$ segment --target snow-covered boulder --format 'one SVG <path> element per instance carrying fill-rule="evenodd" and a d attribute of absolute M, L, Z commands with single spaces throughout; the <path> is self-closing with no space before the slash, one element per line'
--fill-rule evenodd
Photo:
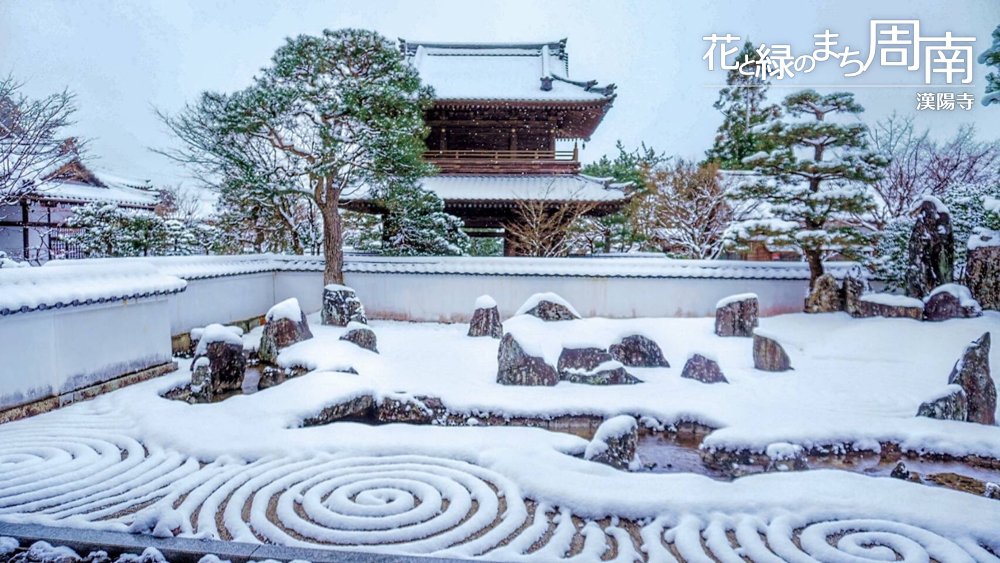
<path fill-rule="evenodd" d="M 776 442 L 768 445 L 765 449 L 765 453 L 768 459 L 768 463 L 765 471 L 771 472 L 776 471 L 782 472 L 792 470 L 808 470 L 804 450 L 801 445 L 784 442 Z"/>
<path fill-rule="evenodd" d="M 275 364 L 277 360 L 279 350 L 301 341 L 311 339 L 313 336 L 308 324 L 305 313 L 301 310 L 298 300 L 293 297 L 277 304 L 268 311 L 265 317 L 265 324 L 258 351 L 258 356 L 261 361 Z"/>
<path fill-rule="evenodd" d="M 378 421 L 384 423 L 430 424 L 434 417 L 434 411 L 421 400 L 406 393 L 388 393 L 376 402 L 375 413 Z"/>
<path fill-rule="evenodd" d="M 242 338 L 237 332 L 220 324 L 211 324 L 203 329 L 195 353 L 195 357 L 192 363 L 192 369 L 196 370 L 201 358 L 207 357 L 209 365 L 212 396 L 225 392 L 238 390 L 242 386 L 246 363 Z"/>
<path fill-rule="evenodd" d="M 757 294 L 751 293 L 745 293 L 727 297 L 717 302 L 715 317 L 715 334 L 724 337 L 748 337 L 752 335 L 753 329 L 759 325 L 759 306 Z"/>
<path fill-rule="evenodd" d="M 15 538 L 9 537 L 0 536 L 0 558 L 11 554 L 15 552 L 19 546 L 19 542 Z"/>
<path fill-rule="evenodd" d="M 965 393 L 961 387 L 957 385 L 949 385 L 941 396 L 927 402 L 921 404 L 918 409 L 917 416 L 927 417 L 936 419 L 945 420 L 965 421 L 968 417 L 967 406 L 967 399 Z"/>
<path fill-rule="evenodd" d="M 934 288 L 952 281 L 955 256 L 954 251 L 954 238 L 950 213 L 945 205 L 937 197 L 926 195 L 914 207 L 910 214 L 917 216 L 908 244 L 908 266 L 906 272 L 906 296 L 922 299 Z"/>
<path fill-rule="evenodd" d="M 520 315 L 524 314 L 534 316 L 545 321 L 559 321 L 580 319 L 581 317 L 577 311 L 564 299 L 560 296 L 551 292 L 545 293 L 537 293 L 531 296 L 517 311 L 515 315 Z"/>
<path fill-rule="evenodd" d="M 843 305 L 841 295 L 841 290 L 835 277 L 831 273 L 827 273 L 816 279 L 815 283 L 806 300 L 805 309 L 805 313 L 829 313 L 843 310 Z"/>
<path fill-rule="evenodd" d="M 960 386 L 965 393 L 968 413 L 966 421 L 982 424 L 991 425 L 996 424 L 995 414 L 997 403 L 997 393 L 995 384 L 992 378 L 989 360 L 989 355 L 991 344 L 991 334 L 987 332 L 967 347 L 962 357 L 956 363 L 949 377 L 948 383 Z"/>
<path fill-rule="evenodd" d="M 362 348 L 378 353 L 377 344 L 377 339 L 374 331 L 365 324 L 355 321 L 351 321 L 347 326 L 347 330 L 340 338 L 340 340 L 351 342 Z"/>
<path fill-rule="evenodd" d="M 537 344 L 527 339 L 520 340 L 508 331 L 501 340 L 498 352 L 498 365 L 497 382 L 506 385 L 537 385 L 552 386 L 558 384 L 559 376 L 555 368 L 545 362 L 543 352 Z"/>
<path fill-rule="evenodd" d="M 681 375 L 682 378 L 694 379 L 703 383 L 728 383 L 716 360 L 705 355 L 697 353 L 693 353 L 687 360 L 683 368 Z"/>
<path fill-rule="evenodd" d="M 204 333 L 206 327 L 195 327 L 189 332 L 190 352 L 191 357 L 194 357 L 197 353 L 199 343 L 203 333 Z M 244 330 L 238 326 L 226 325 L 224 328 L 230 331 L 238 337 L 242 337 L 244 333 Z"/>
<path fill-rule="evenodd" d="M 585 450 L 584 459 L 601 463 L 620 469 L 636 468 L 639 464 L 636 454 L 638 442 L 638 425 L 634 417 L 626 415 L 619 415 L 606 420 L 599 426 L 593 438 Z"/>
<path fill-rule="evenodd" d="M 924 320 L 933 322 L 946 320 L 954 318 L 970 318 L 982 316 L 982 307 L 972 296 L 971 291 L 963 285 L 952 283 L 938 286 L 924 299 Z"/>
<path fill-rule="evenodd" d="M 909 318 L 922 321 L 924 304 L 920 299 L 886 293 L 868 293 L 860 297 L 855 304 L 854 317 L 863 318 L 878 317 Z"/>
<path fill-rule="evenodd" d="M 861 267 L 855 265 L 845 276 L 843 280 L 842 287 L 843 309 L 852 316 L 859 316 L 859 307 L 858 302 L 862 296 L 870 291 L 870 285 Z"/>
<path fill-rule="evenodd" d="M 193 399 L 197 402 L 211 402 L 213 395 L 213 388 L 211 378 L 211 371 L 210 362 L 207 356 L 201 356 L 192 364 L 192 374 L 189 388 Z"/>
<path fill-rule="evenodd" d="M 330 284 L 324 287 L 322 314 L 322 325 L 346 326 L 353 321 L 367 324 L 364 306 L 357 297 L 355 291 L 349 287 L 337 284 Z"/>
<path fill-rule="evenodd" d="M 761 332 L 761 329 L 756 329 L 754 333 L 753 348 L 753 356 L 755 368 L 762 371 L 779 372 L 791 369 L 791 363 L 787 354 L 784 349 L 770 333 Z"/>
<path fill-rule="evenodd" d="M 496 301 L 488 295 L 483 295 L 476 300 L 475 307 L 475 311 L 469 326 L 468 336 L 473 337 L 490 337 L 500 339 L 503 334 L 503 329 L 498 310 Z"/>
<path fill-rule="evenodd" d="M 652 340 L 640 334 L 630 334 L 621 338 L 609 347 L 608 351 L 612 359 L 617 360 L 627 367 L 670 367 L 659 346 Z"/>
<path fill-rule="evenodd" d="M 608 360 L 591 368 L 579 367 L 567 367 L 559 372 L 559 377 L 563 381 L 593 385 L 617 385 L 642 383 L 639 379 L 629 374 L 621 363 L 615 360 Z"/>
<path fill-rule="evenodd" d="M 963 283 L 970 289 L 973 296 L 984 309 L 995 310 L 1000 310 L 1000 232 L 978 227 L 968 241 L 968 250 Z"/>

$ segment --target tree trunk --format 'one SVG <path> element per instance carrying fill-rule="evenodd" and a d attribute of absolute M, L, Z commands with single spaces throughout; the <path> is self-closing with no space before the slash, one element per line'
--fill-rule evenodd
<path fill-rule="evenodd" d="M 824 274 L 824 267 L 822 262 L 821 251 L 817 250 L 807 250 L 804 251 L 810 270 L 810 275 L 809 286 L 810 292 L 814 287 L 815 283 L 818 278 Z"/>
<path fill-rule="evenodd" d="M 324 278 L 324 284 L 344 284 L 343 271 L 343 258 L 342 219 L 339 213 L 339 190 L 329 190 L 332 192 L 328 196 L 324 206 L 320 209 L 323 220 L 323 245 L 325 261 Z"/>

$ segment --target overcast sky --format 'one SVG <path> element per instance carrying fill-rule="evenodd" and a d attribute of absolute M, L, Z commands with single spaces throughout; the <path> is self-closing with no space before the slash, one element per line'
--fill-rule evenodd
<path fill-rule="evenodd" d="M 794 54 L 813 52 L 813 34 L 827 29 L 840 34 L 839 40 L 867 57 L 870 19 L 920 19 L 922 36 L 973 36 L 975 57 L 988 46 L 992 29 L 1000 23 L 1000 0 L 815 0 L 750 2 L 745 0 L 553 1 L 537 2 L 328 0 L 318 1 L 232 0 L 0 0 L 0 74 L 13 73 L 33 96 L 68 88 L 77 94 L 80 108 L 75 133 L 92 140 L 94 167 L 156 182 L 194 184 L 182 170 L 148 148 L 168 146 L 172 141 L 152 113 L 154 107 L 173 112 L 205 90 L 231 91 L 244 87 L 287 36 L 343 27 L 365 27 L 391 38 L 449 41 L 532 41 L 568 38 L 571 77 L 617 83 L 619 99 L 581 155 L 586 162 L 612 150 L 618 138 L 630 147 L 643 142 L 668 153 L 698 159 L 711 144 L 721 117 L 713 107 L 718 88 L 704 86 L 724 82 L 723 71 L 709 72 L 702 58 L 708 46 L 703 35 L 731 33 L 761 43 L 791 44 Z M 966 88 L 858 87 L 885 84 L 923 86 L 923 65 L 919 71 L 880 67 L 877 61 L 860 77 L 844 78 L 835 61 L 822 62 L 815 72 L 779 82 L 782 86 L 831 85 L 853 91 L 867 110 L 862 119 L 869 122 L 895 111 L 916 115 L 917 122 L 939 136 L 950 135 L 961 122 L 975 122 L 983 137 L 1000 137 L 1000 107 L 976 105 L 971 111 L 916 112 L 916 92 L 969 92 L 981 98 L 988 68 L 975 65 L 972 85 Z M 770 96 L 775 102 L 794 88 L 771 88 Z"/>

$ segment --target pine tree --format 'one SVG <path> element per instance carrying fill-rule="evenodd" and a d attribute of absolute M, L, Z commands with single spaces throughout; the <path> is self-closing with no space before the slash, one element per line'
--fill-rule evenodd
<path fill-rule="evenodd" d="M 612 178 L 618 183 L 631 183 L 627 190 L 632 199 L 618 212 L 600 217 L 582 217 L 578 229 L 577 238 L 587 239 L 594 251 L 623 253 L 639 248 L 644 248 L 651 240 L 650 223 L 647 216 L 649 192 L 644 172 L 668 161 L 668 157 L 643 144 L 634 150 L 627 151 L 620 140 L 616 146 L 618 153 L 613 159 L 603 155 L 598 161 L 583 166 L 582 172 L 587 175 L 602 178 Z"/>
<path fill-rule="evenodd" d="M 380 230 L 382 241 L 380 248 L 382 254 L 404 256 L 427 255 L 463 255 L 468 253 L 470 244 L 469 238 L 463 231 L 463 222 L 458 218 L 444 212 L 445 203 L 436 194 L 422 188 L 414 181 L 395 184 L 375 192 L 373 201 L 386 210 L 383 216 Z"/>
<path fill-rule="evenodd" d="M 867 147 L 867 127 L 861 123 L 839 124 L 825 119 L 840 114 L 855 115 L 864 111 L 850 93 L 819 94 L 812 90 L 805 90 L 785 98 L 783 105 L 788 115 L 794 118 L 804 117 L 813 119 L 784 121 L 775 119 L 759 129 L 776 148 L 770 152 L 762 151 L 743 159 L 762 178 L 744 182 L 734 193 L 734 199 L 765 202 L 774 217 L 768 219 L 741 222 L 729 230 L 728 237 L 737 244 L 762 239 L 770 248 L 789 248 L 802 252 L 810 268 L 810 286 L 824 273 L 823 260 L 828 254 L 836 252 L 849 257 L 866 244 L 866 238 L 853 224 L 853 218 L 873 210 L 873 201 L 864 184 L 877 179 L 886 161 Z"/>
<path fill-rule="evenodd" d="M 994 67 L 1000 71 L 1000 25 L 992 33 L 992 45 L 978 57 L 978 63 Z M 987 83 L 985 91 L 985 95 L 982 101 L 983 105 L 987 106 L 994 103 L 1000 104 L 1000 73 L 996 72 L 991 72 L 986 77 Z"/>
<path fill-rule="evenodd" d="M 706 152 L 706 160 L 728 170 L 746 169 L 744 158 L 760 151 L 768 151 L 774 148 L 770 138 L 758 130 L 760 126 L 778 117 L 781 111 L 777 105 L 765 103 L 769 83 L 759 76 L 757 69 L 760 58 L 749 39 L 734 60 L 742 65 L 742 74 L 739 68 L 728 71 L 726 81 L 728 87 L 721 89 L 714 105 L 723 115 L 724 119 L 719 128 L 713 147 Z"/>
<path fill-rule="evenodd" d="M 66 226 L 78 230 L 67 238 L 70 242 L 79 246 L 88 257 L 118 257 L 158 255 L 169 253 L 171 246 L 171 233 L 164 219 L 149 211 L 124 209 L 112 204 L 91 203 L 74 209 L 74 214 L 66 221 Z"/>

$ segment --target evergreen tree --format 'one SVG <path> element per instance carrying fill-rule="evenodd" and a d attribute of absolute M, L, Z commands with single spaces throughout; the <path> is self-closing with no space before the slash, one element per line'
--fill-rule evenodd
<path fill-rule="evenodd" d="M 164 219 L 149 211 L 124 209 L 112 204 L 91 203 L 74 209 L 73 215 L 66 221 L 66 226 L 79 230 L 68 237 L 69 241 L 79 246 L 88 257 L 118 257 L 158 255 L 171 253 L 173 242 L 170 228 Z M 174 235 L 186 240 L 187 234 L 181 233 Z"/>
<path fill-rule="evenodd" d="M 650 192 L 644 171 L 652 169 L 669 160 L 666 156 L 643 144 L 632 151 L 627 151 L 620 140 L 616 146 L 618 153 L 613 159 L 603 155 L 598 161 L 583 166 L 582 172 L 587 175 L 602 178 L 612 178 L 619 183 L 632 183 L 626 190 L 631 196 L 630 201 L 618 212 L 600 217 L 583 216 L 576 227 L 576 238 L 586 240 L 588 245 L 596 252 L 628 252 L 637 248 L 644 248 L 651 239 L 648 201 Z"/>
<path fill-rule="evenodd" d="M 994 67 L 1000 71 L 1000 25 L 992 33 L 992 45 L 978 57 L 978 63 Z M 985 95 L 982 101 L 983 105 L 987 106 L 994 103 L 1000 104 L 1000 72 L 991 72 L 986 77 L 987 84 L 985 91 Z"/>
<path fill-rule="evenodd" d="M 353 29 L 334 30 L 326 30 L 319 36 L 302 35 L 288 40 L 275 53 L 270 66 L 264 69 L 250 87 L 230 95 L 206 93 L 197 104 L 176 117 L 163 119 L 184 144 L 183 150 L 166 153 L 208 176 L 227 178 L 232 170 L 255 181 L 234 186 L 253 186 L 262 192 L 250 192 L 244 200 L 255 198 L 263 204 L 273 196 L 290 195 L 312 199 L 322 219 L 323 249 L 326 260 L 325 283 L 343 283 L 343 227 L 339 207 L 341 195 L 365 185 L 383 185 L 414 180 L 433 171 L 421 158 L 426 132 L 422 113 L 431 102 L 432 89 L 421 86 L 418 74 L 391 42 L 375 32 Z"/>
<path fill-rule="evenodd" d="M 463 255 L 468 253 L 470 245 L 469 237 L 463 232 L 463 222 L 458 218 L 444 212 L 445 203 L 436 194 L 422 188 L 414 181 L 395 185 L 377 191 L 373 200 L 387 211 L 383 216 L 380 232 L 382 239 L 381 254 L 405 256 L 426 255 Z"/>
<path fill-rule="evenodd" d="M 728 71 L 726 79 L 727 87 L 720 90 L 718 99 L 713 106 L 723 114 L 724 119 L 719 128 L 713 147 L 706 152 L 706 160 L 726 170 L 746 169 L 744 158 L 760 151 L 769 151 L 775 148 L 771 138 L 759 131 L 760 126 L 778 117 L 781 111 L 777 105 L 765 103 L 769 83 L 762 78 L 758 72 L 760 57 L 748 39 L 734 61 L 742 66 Z"/>
<path fill-rule="evenodd" d="M 762 179 L 743 182 L 734 192 L 734 199 L 765 202 L 773 217 L 765 220 L 744 221 L 734 226 L 727 235 L 737 244 L 751 240 L 763 240 L 770 248 L 791 248 L 803 254 L 810 267 L 810 286 L 824 273 L 823 260 L 828 254 L 836 252 L 849 257 L 867 243 L 865 236 L 852 224 L 853 218 L 873 210 L 873 201 L 864 184 L 878 178 L 886 161 L 867 147 L 867 127 L 861 123 L 839 124 L 825 119 L 840 114 L 855 115 L 864 111 L 850 93 L 819 94 L 811 89 L 788 96 L 782 105 L 791 117 L 812 119 L 785 121 L 774 119 L 759 129 L 776 148 L 770 153 L 762 151 L 743 159 Z"/>

